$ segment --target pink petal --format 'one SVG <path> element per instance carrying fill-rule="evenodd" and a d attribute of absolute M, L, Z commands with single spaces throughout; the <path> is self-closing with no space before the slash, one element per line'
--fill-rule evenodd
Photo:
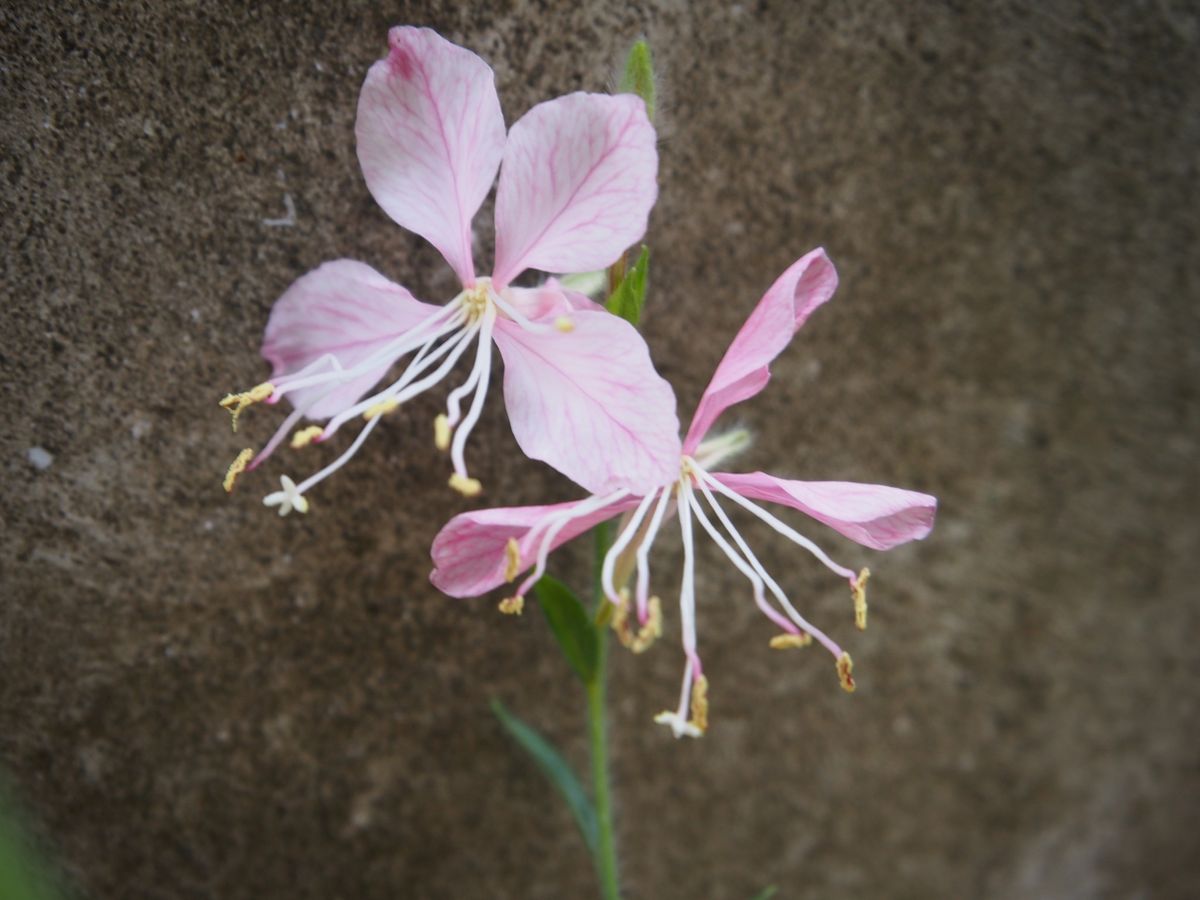
<path fill-rule="evenodd" d="M 436 246 L 466 285 L 474 283 L 470 223 L 492 184 L 504 150 L 505 128 L 491 68 L 473 53 L 450 43 L 428 28 L 398 27 L 389 30 L 390 55 L 371 66 L 360 95 L 356 128 L 358 155 L 367 186 L 384 211 L 400 225 L 424 237 Z"/>
<path fill-rule="evenodd" d="M 261 354 L 273 365 L 272 382 L 296 373 L 330 353 L 345 368 L 352 367 L 441 309 L 415 300 L 408 291 L 361 262 L 344 259 L 326 263 L 296 280 L 273 306 L 265 333 Z M 287 395 L 297 409 L 315 403 L 306 413 L 310 418 L 328 418 L 358 400 L 386 373 L 395 358 L 387 358 L 378 366 L 338 387 L 321 400 L 329 385 L 301 388 Z"/>
<path fill-rule="evenodd" d="M 537 333 L 526 331 L 510 320 L 498 320 L 494 337 L 506 364 L 504 393 L 514 436 L 526 456 L 544 461 L 595 495 L 623 488 L 641 494 L 679 478 L 680 450 L 674 392 L 654 369 L 644 341 L 629 323 L 607 312 L 577 311 L 570 316 L 575 329 L 567 334 L 553 329 Z"/>
<path fill-rule="evenodd" d="M 745 497 L 779 503 L 800 510 L 860 544 L 879 550 L 886 550 L 903 543 L 925 538 L 933 526 L 937 505 L 936 497 L 889 486 L 846 482 L 806 482 L 781 479 L 761 472 L 747 474 L 713 474 L 725 485 Z"/>
<path fill-rule="evenodd" d="M 505 149 L 496 202 L 496 258 L 494 281 L 503 287 L 527 267 L 569 274 L 606 268 L 644 234 L 648 215 L 657 197 L 657 167 L 656 136 L 641 100 L 637 96 L 573 93 L 535 106 L 512 127 Z"/>
<path fill-rule="evenodd" d="M 532 565 L 537 555 L 541 535 L 535 534 L 533 540 L 526 539 L 532 527 L 550 516 L 578 506 L 583 500 L 552 505 L 483 509 L 459 514 L 449 521 L 436 536 L 431 551 L 435 567 L 430 579 L 438 589 L 453 597 L 468 597 L 480 595 L 503 584 L 508 561 L 506 548 L 509 538 L 517 540 L 520 550 L 520 572 Z M 607 520 L 636 505 L 636 498 L 607 506 L 567 523 L 551 543 L 551 551 L 601 522 Z"/>
<path fill-rule="evenodd" d="M 769 364 L 786 346 L 811 313 L 832 297 L 838 282 L 836 270 L 822 248 L 817 248 L 791 265 L 767 291 L 728 348 L 701 399 L 684 443 L 685 452 L 692 453 L 720 414 L 728 407 L 755 395 L 765 387 L 770 377 Z"/>
<path fill-rule="evenodd" d="M 533 288 L 508 287 L 503 290 L 503 297 L 509 302 L 523 315 L 532 320 L 547 319 L 552 320 L 559 316 L 568 316 L 576 310 L 603 310 L 602 306 L 594 302 L 584 294 L 564 287 L 553 276 L 541 285 Z"/>

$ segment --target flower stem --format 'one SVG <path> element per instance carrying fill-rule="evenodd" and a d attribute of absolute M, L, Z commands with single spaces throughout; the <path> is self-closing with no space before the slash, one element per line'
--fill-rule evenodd
<path fill-rule="evenodd" d="M 608 628 L 602 623 L 596 626 L 598 642 L 597 663 L 593 677 L 587 686 L 588 721 L 592 769 L 593 797 L 597 820 L 598 836 L 595 861 L 603 900 L 619 900 L 618 872 L 614 834 L 607 743 L 606 708 L 606 687 L 608 648 Z M 597 614 L 605 601 L 600 580 L 601 565 L 611 543 L 609 523 L 603 523 L 595 529 L 595 549 L 596 553 L 593 615 Z"/>
<path fill-rule="evenodd" d="M 619 894 L 607 750 L 606 719 L 605 715 L 606 689 L 607 629 L 600 631 L 598 663 L 595 677 L 587 687 L 589 727 L 594 801 L 598 827 L 597 866 L 602 896 L 607 900 L 618 900 Z"/>

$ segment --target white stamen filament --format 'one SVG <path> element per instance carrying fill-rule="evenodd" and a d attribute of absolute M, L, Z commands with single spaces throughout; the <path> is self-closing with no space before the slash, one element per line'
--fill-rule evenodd
<path fill-rule="evenodd" d="M 764 581 L 719 532 L 708 518 L 699 502 L 692 493 L 689 493 L 688 502 L 702 526 L 734 565 L 751 582 L 755 601 L 760 610 L 780 628 L 788 633 L 798 633 L 798 629 L 784 616 L 770 606 L 765 597 Z"/>
<path fill-rule="evenodd" d="M 694 563 L 694 543 L 690 507 L 687 500 L 691 493 L 691 487 L 688 479 L 680 482 L 681 499 L 678 505 L 680 526 L 684 555 L 684 570 L 681 583 L 680 598 L 681 625 L 683 646 L 694 672 L 694 677 L 698 677 L 703 673 L 697 651 L 695 612 Z"/>
<path fill-rule="evenodd" d="M 548 518 L 531 529 L 527 538 L 531 538 L 539 529 L 545 529 L 539 544 L 534 571 L 520 584 L 516 596 L 524 596 L 528 591 L 544 574 L 550 549 L 554 539 L 568 523 L 622 499 L 629 495 L 627 490 L 618 490 L 606 495 L 590 497 L 571 508 Z"/>
<path fill-rule="evenodd" d="M 778 584 L 770 575 L 730 520 L 705 483 L 716 481 L 697 466 L 693 467 L 699 477 L 697 484 L 708 501 L 714 512 L 745 557 L 794 623 L 817 640 L 837 659 L 842 652 L 838 644 L 810 623 L 796 610 Z"/>
<path fill-rule="evenodd" d="M 649 553 L 666 513 L 674 485 L 662 489 L 656 506 L 646 533 L 637 551 L 637 584 L 636 589 L 639 623 L 644 625 L 648 617 L 649 577 Z"/>
<path fill-rule="evenodd" d="M 615 605 L 620 605 L 621 599 L 613 580 L 616 561 L 625 550 L 637 532 L 653 500 L 652 493 L 641 500 L 624 528 L 605 556 L 602 567 L 601 580 L 602 589 L 607 599 Z"/>
<path fill-rule="evenodd" d="M 301 483 L 297 488 L 297 493 L 303 494 L 338 470 L 355 455 L 382 417 L 375 417 L 366 423 L 350 446 L 338 458 L 321 470 Z"/>
<path fill-rule="evenodd" d="M 338 367 L 336 371 L 308 375 L 304 375 L 312 364 L 289 378 L 283 378 L 277 384 L 270 402 L 275 402 L 287 393 L 335 380 L 341 383 L 365 374 L 408 353 L 420 346 L 435 342 L 439 338 L 461 326 L 466 318 L 459 296 L 444 307 L 384 347 L 349 368 Z M 316 362 L 329 358 L 336 364 L 336 358 L 330 353 Z M 426 333 L 436 325 L 435 333 L 431 335 Z"/>
<path fill-rule="evenodd" d="M 767 511 L 726 486 L 697 466 L 697 473 L 703 481 L 747 510 L 778 532 L 803 547 L 833 572 L 851 580 L 857 576 L 855 572 L 832 561 L 818 546 Z"/>
<path fill-rule="evenodd" d="M 455 472 L 465 478 L 468 476 L 465 460 L 465 446 L 470 433 L 480 417 L 489 385 L 491 364 L 492 334 L 497 314 L 494 306 L 489 306 L 484 315 L 482 327 L 479 338 L 479 351 L 469 380 L 475 380 L 477 384 L 472 402 L 465 419 L 455 431 L 451 451 L 451 460 Z M 451 420 L 457 419 L 457 414 Z"/>
<path fill-rule="evenodd" d="M 554 329 L 553 323 L 540 324 L 535 323 L 502 298 L 494 291 L 490 291 L 490 298 L 497 307 L 524 330 L 534 333 L 545 333 Z"/>
<path fill-rule="evenodd" d="M 383 390 L 367 397 L 335 416 L 325 427 L 325 438 L 330 437 L 347 421 L 361 415 L 372 407 L 384 402 L 393 401 L 398 405 L 421 393 L 445 378 L 457 363 L 479 331 L 480 325 L 476 323 L 451 336 L 434 350 L 431 343 L 425 346 L 398 380 Z M 414 381 L 443 357 L 445 361 L 430 375 Z"/>

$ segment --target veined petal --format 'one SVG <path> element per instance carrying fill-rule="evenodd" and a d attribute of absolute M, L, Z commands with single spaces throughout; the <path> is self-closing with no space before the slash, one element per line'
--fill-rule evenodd
<path fill-rule="evenodd" d="M 390 55 L 371 66 L 360 95 L 356 131 L 358 156 L 368 188 L 382 208 L 396 223 L 428 239 L 443 255 L 466 286 L 474 282 L 470 223 L 492 184 L 504 150 L 505 128 L 491 68 L 474 53 L 455 45 L 428 28 L 396 27 L 389 31 Z"/>
<path fill-rule="evenodd" d="M 925 494 L 888 486 L 848 482 L 806 482 L 781 479 L 761 472 L 746 474 L 714 473 L 713 477 L 744 497 L 779 503 L 800 510 L 860 544 L 879 550 L 886 550 L 901 544 L 926 537 L 933 526 L 937 505 L 936 497 Z"/>
<path fill-rule="evenodd" d="M 606 312 L 578 311 L 572 314 L 573 331 L 528 331 L 509 320 L 498 320 L 494 337 L 505 362 L 504 393 L 514 437 L 527 456 L 544 461 L 595 495 L 623 488 L 641 495 L 679 478 L 680 448 L 674 392 L 654 369 L 645 342 L 629 323 Z"/>
<path fill-rule="evenodd" d="M 265 332 L 261 354 L 273 365 L 272 382 L 296 373 L 330 355 L 342 369 L 348 369 L 386 347 L 391 342 L 441 309 L 417 300 L 403 287 L 394 283 L 364 263 L 345 259 L 325 263 L 296 280 L 274 304 Z M 310 418 L 327 418 L 354 403 L 386 373 L 395 358 L 384 356 L 378 366 L 331 389 L 328 383 L 300 389 L 287 394 L 294 406 L 306 410 Z"/>
<path fill-rule="evenodd" d="M 633 95 L 600 95 L 578 92 L 536 105 L 512 127 L 505 149 L 496 202 L 496 244 L 495 283 L 502 287 L 527 268 L 567 273 L 604 269 L 644 234 L 648 216 L 657 196 L 657 165 L 656 136 L 641 99 Z"/>
<path fill-rule="evenodd" d="M 791 265 L 768 290 L 737 334 L 717 368 L 699 403 L 684 444 L 685 453 L 693 451 L 722 412 L 730 406 L 756 395 L 765 387 L 770 377 L 769 364 L 787 345 L 812 312 L 832 297 L 838 282 L 836 270 L 822 248 L 817 248 Z"/>
<path fill-rule="evenodd" d="M 559 514 L 567 513 L 585 501 L 573 501 L 552 505 L 484 509 L 466 512 L 453 517 L 436 536 L 431 551 L 435 567 L 430 577 L 433 584 L 446 594 L 456 597 L 478 596 L 510 580 L 505 576 L 523 571 L 532 564 L 537 554 L 540 539 L 537 533 L 529 541 L 530 530 L 539 523 Z M 551 551 L 599 523 L 615 516 L 638 503 L 636 498 L 621 501 L 568 521 L 551 542 Z M 519 562 L 514 568 L 510 564 L 507 549 L 510 538 L 518 542 Z"/>

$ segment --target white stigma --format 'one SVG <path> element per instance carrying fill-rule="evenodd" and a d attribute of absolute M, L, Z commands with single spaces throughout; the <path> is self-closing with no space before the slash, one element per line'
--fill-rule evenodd
<path fill-rule="evenodd" d="M 307 512 L 309 508 L 309 501 L 304 497 L 302 492 L 290 477 L 284 475 L 280 478 L 282 490 L 268 495 L 263 500 L 264 505 L 270 507 L 279 506 L 279 516 L 286 516 L 294 509 L 302 514 Z"/>

